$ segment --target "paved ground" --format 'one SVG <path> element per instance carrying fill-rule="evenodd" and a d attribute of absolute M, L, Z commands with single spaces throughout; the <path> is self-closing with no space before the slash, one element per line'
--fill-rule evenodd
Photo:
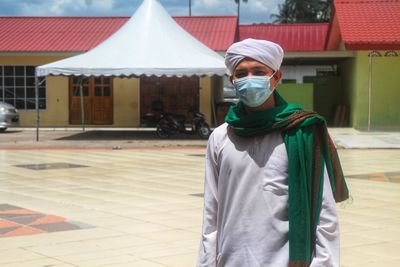
<path fill-rule="evenodd" d="M 177 134 L 166 140 L 162 140 L 155 134 L 155 129 L 149 128 L 132 128 L 126 129 L 122 128 L 106 129 L 98 129 L 88 128 L 84 131 L 78 128 L 60 129 L 49 128 L 41 129 L 39 133 L 39 141 L 36 141 L 37 134 L 35 129 L 31 128 L 16 128 L 5 131 L 7 132 L 0 134 L 0 147 L 5 148 L 96 148 L 122 148 L 155 147 L 205 147 L 208 141 L 200 139 L 197 135 L 187 134 Z"/>
<path fill-rule="evenodd" d="M 192 136 L 188 139 L 183 135 L 167 141 L 150 138 L 148 133 L 120 130 L 120 138 L 111 137 L 106 133 L 83 133 L 71 131 L 43 131 L 40 144 L 25 138 L 34 136 L 34 132 L 27 130 L 0 135 L 0 146 L 7 149 L 0 149 L 0 266 L 5 267 L 82 267 L 101 266 L 120 267 L 124 266 L 147 267 L 157 266 L 184 267 L 194 266 L 197 254 L 201 223 L 205 141 Z M 354 201 L 338 206 L 341 226 L 341 267 L 400 266 L 400 149 L 338 149 Z M 360 134 L 351 130 L 331 129 L 332 136 Z M 373 139 L 369 141 L 371 148 L 375 143 Z M 130 135 L 136 133 L 135 138 Z"/>
<path fill-rule="evenodd" d="M 180 134 L 173 136 L 169 139 L 165 140 L 158 138 L 153 128 L 87 128 L 83 132 L 81 128 L 42 128 L 39 132 L 39 141 L 36 141 L 37 133 L 34 128 L 16 128 L 7 130 L 5 133 L 0 134 L 0 147 L 3 148 L 105 148 L 116 148 L 120 149 L 128 148 L 151 147 L 206 147 L 206 141 L 201 139 L 196 135 L 186 134 Z M 383 149 L 400 148 L 400 132 L 363 132 L 350 128 L 330 128 L 329 130 L 335 143 L 338 148 L 353 149 Z"/>

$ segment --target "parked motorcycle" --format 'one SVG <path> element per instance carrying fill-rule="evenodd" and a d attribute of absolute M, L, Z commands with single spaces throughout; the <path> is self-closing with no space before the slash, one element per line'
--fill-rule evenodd
<path fill-rule="evenodd" d="M 193 134 L 198 134 L 199 137 L 203 139 L 207 139 L 211 133 L 210 127 L 206 121 L 204 114 L 200 112 L 196 109 L 193 108 L 188 111 L 193 113 L 193 118 L 190 123 L 190 127 L 189 131 L 186 127 L 186 116 L 182 115 L 167 113 L 160 112 L 160 118 L 157 124 L 156 132 L 159 137 L 164 139 L 168 138 L 173 135 L 178 133 Z"/>

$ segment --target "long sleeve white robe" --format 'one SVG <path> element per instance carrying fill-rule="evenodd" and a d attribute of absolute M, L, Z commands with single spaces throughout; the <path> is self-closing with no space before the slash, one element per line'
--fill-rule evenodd
<path fill-rule="evenodd" d="M 288 185 L 287 181 L 288 173 L 288 159 L 285 145 L 279 132 L 274 132 L 263 136 L 248 138 L 238 137 L 231 132 L 225 123 L 214 130 L 209 139 L 206 158 L 204 201 L 203 230 L 197 267 L 287 267 L 289 262 L 288 219 Z M 328 176 L 325 171 L 323 200 L 319 223 L 317 227 L 317 234 L 316 251 L 311 264 L 312 267 L 339 267 L 339 234 L 337 214 Z"/>

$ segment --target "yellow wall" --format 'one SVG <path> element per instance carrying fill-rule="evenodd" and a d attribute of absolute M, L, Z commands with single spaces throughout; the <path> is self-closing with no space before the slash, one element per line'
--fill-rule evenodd
<path fill-rule="evenodd" d="M 66 57 L 58 56 L 30 56 L 24 55 L 26 56 L 0 56 L 0 64 L 3 65 L 41 65 L 45 64 L 59 60 L 63 59 Z"/>
<path fill-rule="evenodd" d="M 47 127 L 65 127 L 69 125 L 69 109 L 68 86 L 68 77 L 55 76 L 53 77 L 47 77 L 47 86 L 46 90 L 47 94 L 47 110 L 40 110 L 40 126 Z M 35 126 L 36 120 L 36 111 L 20 111 L 20 126 L 30 127 Z"/>
<path fill-rule="evenodd" d="M 204 78 L 200 78 L 200 111 L 206 116 L 206 120 L 211 126 L 212 118 L 212 110 L 211 106 L 212 102 L 212 96 L 211 98 L 212 92 L 212 78 L 210 77 L 202 77 Z"/>
<path fill-rule="evenodd" d="M 113 83 L 114 115 L 114 126 L 121 127 L 138 127 L 140 124 L 140 100 L 139 93 L 140 81 L 139 79 L 115 78 Z"/>

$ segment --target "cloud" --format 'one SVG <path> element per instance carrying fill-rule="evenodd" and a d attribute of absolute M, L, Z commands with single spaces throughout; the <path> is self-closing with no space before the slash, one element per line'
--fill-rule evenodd
<path fill-rule="evenodd" d="M 0 0 L 0 15 L 5 16 L 106 16 L 129 16 L 133 14 L 142 2 L 142 0 L 46 0 Z M 278 12 L 278 4 L 284 0 L 249 0 L 248 3 L 241 3 L 241 23 L 247 24 L 251 23 L 270 22 L 270 14 Z M 234 0 L 191 0 L 192 4 L 192 16 L 218 15 L 231 16 L 236 15 L 237 7 Z M 189 0 L 159 0 L 160 2 L 172 16 L 187 16 L 189 13 Z"/>
<path fill-rule="evenodd" d="M 18 12 L 18 8 L 17 5 L 13 2 L 16 2 L 13 0 L 4 0 L 0 1 L 0 15 L 3 16 L 8 16 L 16 14 Z"/>
<path fill-rule="evenodd" d="M 278 1 L 271 1 L 255 0 L 251 1 L 251 0 L 246 4 L 242 4 L 241 7 L 241 23 L 249 24 L 253 23 L 270 22 L 270 20 L 271 14 L 275 14 L 278 13 Z"/>
<path fill-rule="evenodd" d="M 97 1 L 89 0 L 35 0 L 29 1 L 25 0 L 22 0 L 12 4 L 18 8 L 18 13 L 12 15 L 37 16 L 88 16 L 117 15 L 121 14 L 113 14 L 113 4 L 115 0 L 99 0 Z"/>
<path fill-rule="evenodd" d="M 269 1 L 261 0 L 249 0 L 247 3 L 241 2 L 241 6 L 240 22 L 248 24 L 253 23 L 269 22 L 270 14 L 278 12 L 278 4 L 283 0 L 273 0 Z M 234 0 L 192 0 L 193 4 L 193 15 L 237 15 L 237 6 Z"/>

